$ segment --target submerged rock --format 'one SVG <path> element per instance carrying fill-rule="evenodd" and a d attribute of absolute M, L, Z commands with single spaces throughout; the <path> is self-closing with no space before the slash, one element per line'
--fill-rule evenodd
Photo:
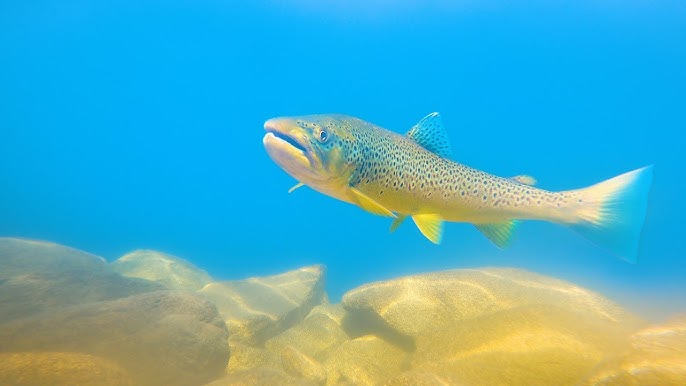
<path fill-rule="evenodd" d="M 327 303 L 322 304 L 315 307 L 311 310 L 307 317 L 308 318 L 313 316 L 319 314 L 327 316 L 337 324 L 341 325 L 344 318 L 346 314 L 346 311 L 340 303 L 336 304 L 331 304 L 327 302 Z"/>
<path fill-rule="evenodd" d="M 227 373 L 234 373 L 256 368 L 269 368 L 282 370 L 281 359 L 279 354 L 262 347 L 255 347 L 241 342 L 237 342 L 230 339 L 229 344 L 231 355 L 227 368 Z"/>
<path fill-rule="evenodd" d="M 341 306 L 325 304 L 315 307 L 305 319 L 277 336 L 266 341 L 265 347 L 255 347 L 230 339 L 231 357 L 227 371 L 233 373 L 253 368 L 269 368 L 280 371 L 284 371 L 294 377 L 307 379 L 319 384 L 325 382 L 327 375 L 322 363 L 335 348 L 349 339 L 340 325 L 340 317 L 338 323 L 328 316 L 344 312 Z"/>
<path fill-rule="evenodd" d="M 144 280 L 124 277 L 111 270 L 103 258 L 72 248 L 48 242 L 11 238 L 0 238 L 0 323 L 52 309 L 91 302 L 115 299 L 141 293 L 163 289 L 161 285 Z"/>
<path fill-rule="evenodd" d="M 383 385 L 580 384 L 593 385 L 686 384 L 686 315 L 647 328 L 641 320 L 601 295 L 566 282 L 521 270 L 504 268 L 465 269 L 422 274 L 364 285 L 345 294 L 341 304 L 327 304 L 322 266 L 306 267 L 278 275 L 214 283 L 206 273 L 183 260 L 160 252 L 138 250 L 109 265 L 99 256 L 51 243 L 0 237 L 0 384 L 92 384 L 199 385 L 222 376 L 210 385 Z M 169 288 L 194 292 L 159 290 Z"/>
<path fill-rule="evenodd" d="M 367 335 L 345 342 L 336 348 L 329 356 L 324 365 L 328 374 L 327 384 L 333 385 L 348 382 L 354 385 L 374 385 L 381 384 L 405 370 L 407 366 L 408 354 L 396 346 L 375 336 Z"/>
<path fill-rule="evenodd" d="M 301 378 L 291 376 L 281 370 L 269 368 L 258 367 L 235 373 L 229 374 L 224 377 L 207 384 L 204 386 L 272 386 L 276 385 L 283 386 L 316 386 L 317 384 L 311 381 Z"/>
<path fill-rule="evenodd" d="M 291 347 L 296 349 L 300 352 L 319 361 L 325 360 L 328 356 L 337 346 L 350 339 L 339 324 L 326 315 L 317 313 L 309 316 L 302 322 L 287 330 L 281 334 L 267 341 L 265 346 L 272 351 L 278 353 L 287 348 Z"/>
<path fill-rule="evenodd" d="M 186 385 L 202 383 L 220 375 L 224 370 L 229 359 L 228 334 L 225 326 L 214 305 L 195 294 L 165 291 L 158 291 L 110 301 L 74 306 L 25 318 L 0 325 L 0 350 L 17 352 L 38 350 L 43 351 L 65 351 L 86 353 L 110 359 L 126 369 L 136 384 L 157 385 Z"/>
<path fill-rule="evenodd" d="M 62 386 L 85 385 L 94 386 L 98 385 L 107 386 L 133 386 L 134 383 L 125 370 L 110 361 L 95 356 L 77 353 L 63 352 L 27 352 L 25 353 L 0 353 L 0 384 L 19 386 L 24 385 L 28 386 L 41 385 Z"/>
<path fill-rule="evenodd" d="M 517 269 L 488 268 L 445 271 L 419 275 L 365 285 L 343 295 L 343 305 L 348 312 L 343 321 L 347 332 L 353 336 L 371 334 L 382 338 L 412 353 L 411 368 L 416 371 L 409 379 L 421 376 L 423 380 L 437 377 L 450 384 L 476 385 L 485 384 L 572 384 L 598 364 L 625 346 L 629 334 L 644 324 L 641 320 L 600 295 L 566 282 Z M 403 383 L 403 377 L 392 381 Z"/>
<path fill-rule="evenodd" d="M 456 384 L 449 381 L 449 379 L 437 375 L 433 373 L 420 371 L 411 370 L 403 373 L 391 379 L 384 384 L 386 386 L 426 386 L 447 385 Z"/>
<path fill-rule="evenodd" d="M 592 385 L 686 385 L 686 315 L 682 315 L 662 324 L 650 326 L 637 332 L 630 337 L 630 348 L 617 358 L 608 361 L 597 369 L 595 373 L 580 384 Z"/>
<path fill-rule="evenodd" d="M 547 304 L 570 310 L 579 311 L 615 326 L 619 331 L 632 331 L 643 324 L 640 320 L 614 303 L 598 294 L 564 281 L 517 269 L 505 268 L 451 270 L 410 276 L 392 280 L 367 284 L 350 291 L 344 295 L 342 303 L 353 319 L 357 318 L 368 321 L 373 328 L 385 328 L 399 337 L 414 340 L 440 329 L 458 324 L 463 321 L 517 307 L 533 304 Z"/>
<path fill-rule="evenodd" d="M 293 347 L 289 346 L 281 350 L 281 355 L 282 365 L 285 371 L 291 375 L 313 381 L 318 384 L 323 384 L 327 378 L 326 372 L 323 366 L 318 362 L 312 358 L 302 353 Z"/>
<path fill-rule="evenodd" d="M 208 283 L 212 282 L 212 278 L 204 271 L 185 260 L 160 252 L 151 250 L 139 249 L 123 256 L 110 264 L 113 270 L 125 276 L 146 279 L 160 284 L 169 289 L 174 289 L 195 291 L 199 290 Z"/>
<path fill-rule="evenodd" d="M 268 339 L 275 336 L 299 322 L 317 305 L 321 304 L 327 298 L 324 289 L 324 267 L 318 265 L 303 268 L 277 275 L 233 281 L 227 281 L 208 284 L 199 292 L 216 304 L 219 311 L 225 319 L 233 340 L 240 340 L 252 345 L 261 345 Z"/>
<path fill-rule="evenodd" d="M 616 333 L 611 325 L 601 322 L 585 313 L 580 313 L 549 305 L 527 305 L 473 318 L 451 327 L 444 327 L 417 340 L 417 349 L 413 357 L 412 368 L 435 374 L 451 384 L 472 385 L 491 384 L 570 385 L 578 383 L 580 374 L 585 374 L 605 358 L 624 347 L 625 336 Z"/>

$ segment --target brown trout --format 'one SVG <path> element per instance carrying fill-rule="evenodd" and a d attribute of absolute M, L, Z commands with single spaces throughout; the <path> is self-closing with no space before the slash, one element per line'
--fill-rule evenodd
<path fill-rule="evenodd" d="M 652 176 L 652 165 L 628 172 L 586 188 L 555 192 L 534 188 L 535 179 L 526 175 L 504 178 L 474 169 L 451 160 L 451 147 L 438 112 L 425 117 L 404 136 L 354 117 L 342 115 L 317 115 L 275 118 L 266 121 L 263 143 L 270 157 L 285 171 L 300 182 L 290 190 L 305 185 L 324 194 L 358 206 L 371 213 L 393 218 L 391 232 L 409 215 L 422 234 L 434 243 L 441 242 L 443 221 L 471 223 L 499 248 L 509 245 L 518 220 L 542 220 L 569 226 L 590 240 L 608 249 L 629 261 L 636 261 L 641 231 L 645 217 Z"/>

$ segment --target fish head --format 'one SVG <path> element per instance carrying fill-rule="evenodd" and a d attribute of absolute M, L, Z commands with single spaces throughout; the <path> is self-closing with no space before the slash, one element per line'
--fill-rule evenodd
<path fill-rule="evenodd" d="M 264 127 L 267 132 L 263 138 L 263 143 L 268 154 L 283 170 L 299 181 L 318 191 L 340 199 L 344 199 L 348 181 L 353 171 L 353 167 L 348 160 L 347 152 L 350 144 L 354 139 L 344 120 L 336 116 L 324 115 L 309 115 L 311 116 L 273 118 L 266 121 Z"/>

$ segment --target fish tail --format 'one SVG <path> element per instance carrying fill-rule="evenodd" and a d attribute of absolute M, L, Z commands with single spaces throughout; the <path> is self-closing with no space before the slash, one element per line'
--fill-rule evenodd
<path fill-rule="evenodd" d="M 567 225 L 591 241 L 610 250 L 629 262 L 636 263 L 641 233 L 647 210 L 648 198 L 653 176 L 653 165 L 628 172 L 586 188 L 574 191 L 578 197 L 575 212 L 575 221 Z"/>

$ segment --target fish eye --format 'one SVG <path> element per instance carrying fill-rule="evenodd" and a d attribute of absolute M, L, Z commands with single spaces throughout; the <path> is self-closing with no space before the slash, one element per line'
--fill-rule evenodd
<path fill-rule="evenodd" d="M 318 138 L 321 143 L 325 143 L 328 140 L 329 136 L 328 132 L 326 130 L 322 130 L 319 132 L 319 136 Z"/>

